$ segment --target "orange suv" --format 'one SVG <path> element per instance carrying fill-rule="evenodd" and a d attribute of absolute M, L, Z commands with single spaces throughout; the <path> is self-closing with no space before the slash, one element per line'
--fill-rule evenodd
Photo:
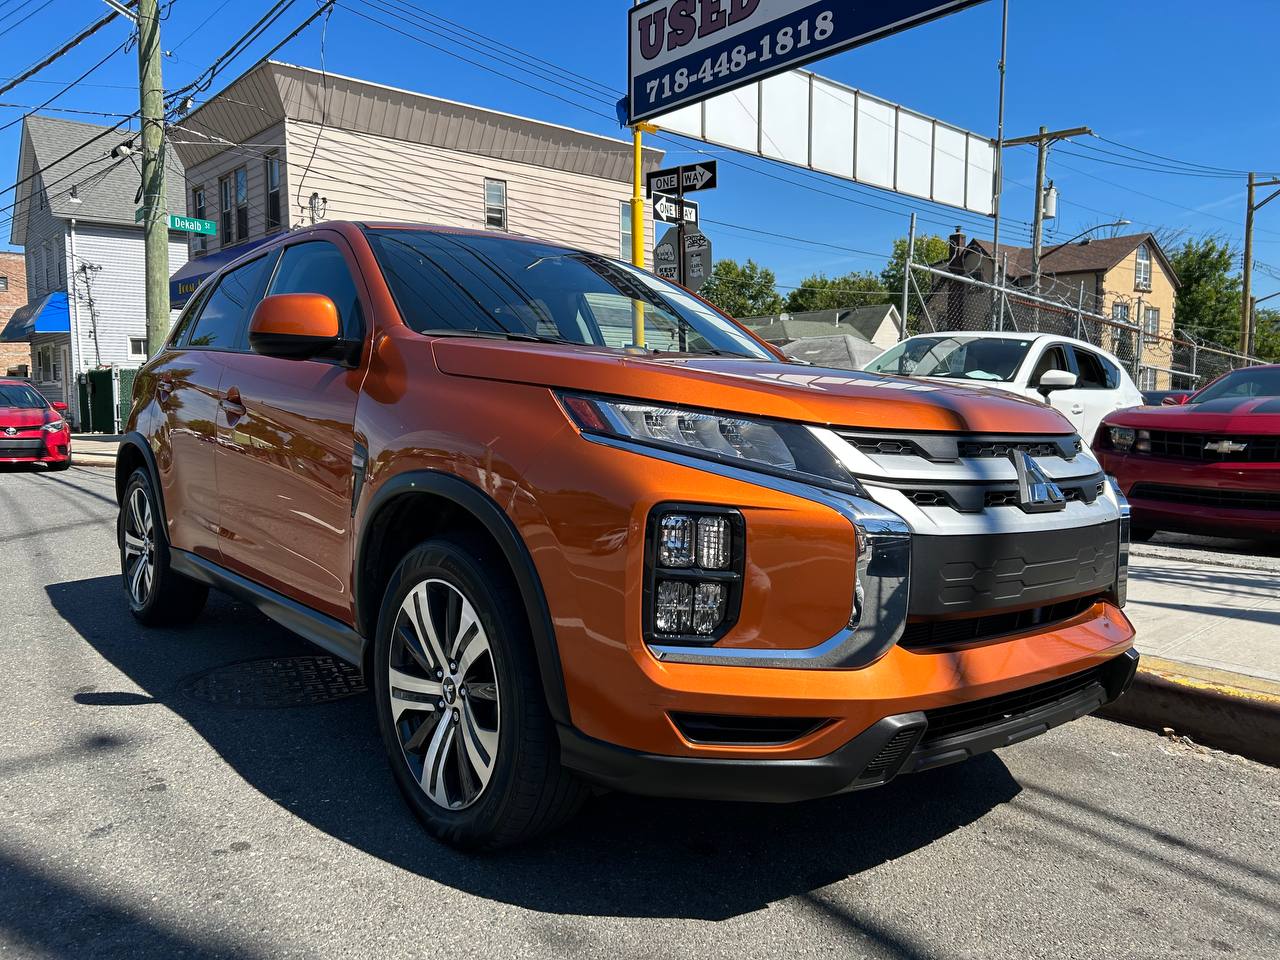
<path fill-rule="evenodd" d="M 789 802 L 855 790 L 1022 740 L 1096 709 L 1124 691 L 1138 662 L 1124 606 L 1128 545 L 1127 506 L 1065 420 L 1050 408 L 1008 395 L 792 363 L 693 294 L 617 260 L 523 237 L 406 225 L 330 223 L 288 234 L 217 272 L 189 301 L 164 348 L 141 370 L 117 469 L 120 553 L 129 607 L 144 625 L 194 617 L 210 586 L 236 594 L 317 645 L 365 670 L 396 784 L 433 835 L 462 846 L 497 848 L 563 822 L 593 785 L 670 796 Z"/>

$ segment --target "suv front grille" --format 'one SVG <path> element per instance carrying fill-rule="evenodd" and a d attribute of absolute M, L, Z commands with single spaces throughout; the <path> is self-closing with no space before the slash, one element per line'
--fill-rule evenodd
<path fill-rule="evenodd" d="M 1081 673 L 1047 682 L 1033 687 L 977 701 L 924 711 L 929 725 L 920 746 L 925 748 L 950 738 L 974 732 L 1024 714 L 1030 713 L 1071 696 L 1094 684 L 1099 684 L 1105 688 L 1109 665 L 1103 665 Z"/>
<path fill-rule="evenodd" d="M 1208 487 L 1187 487 L 1147 483 L 1138 483 L 1130 491 L 1131 499 L 1155 500 L 1170 503 L 1247 510 L 1280 510 L 1280 494 L 1269 492 L 1240 491 Z"/>
<path fill-rule="evenodd" d="M 1047 630 L 1067 621 L 1088 610 L 1102 598 L 1098 594 L 1019 611 L 996 613 L 972 618 L 937 620 L 908 623 L 899 644 L 904 648 L 917 651 L 950 647 L 977 642 L 983 642 L 1035 628 Z"/>
<path fill-rule="evenodd" d="M 1150 456 L 1172 459 L 1182 459 L 1205 462 L 1280 462 L 1280 436 L 1232 436 L 1174 431 L 1151 430 L 1147 431 L 1150 435 Z M 1206 449 L 1206 444 L 1226 440 L 1245 445 L 1245 449 L 1223 453 Z"/>
<path fill-rule="evenodd" d="M 1010 452 L 1021 451 L 1036 457 L 1057 457 L 1070 462 L 1083 450 L 1083 443 L 1079 435 L 1022 437 L 1012 436 L 914 433 L 887 435 L 852 429 L 836 430 L 840 438 L 867 455 L 909 456 L 942 463 L 971 459 L 1005 459 Z"/>
<path fill-rule="evenodd" d="M 917 489 L 901 489 L 902 494 L 917 507 L 945 507 L 964 513 L 977 513 L 987 509 L 1001 507 L 1019 507 L 1020 501 L 1018 489 L 1005 483 L 985 484 L 957 484 L 939 488 Z M 1060 481 L 1058 485 L 1067 503 L 1080 502 L 1092 504 L 1105 492 L 1105 480 L 1100 480 L 1096 474 L 1088 477 Z"/>

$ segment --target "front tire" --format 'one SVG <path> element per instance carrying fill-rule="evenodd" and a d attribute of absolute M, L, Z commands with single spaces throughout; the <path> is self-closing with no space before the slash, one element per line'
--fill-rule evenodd
<path fill-rule="evenodd" d="M 1135 525 L 1131 527 L 1130 534 L 1130 538 L 1132 542 L 1145 543 L 1151 540 L 1157 532 L 1156 528 Z"/>
<path fill-rule="evenodd" d="M 499 558 L 484 546 L 463 539 L 443 538 L 429 541 L 411 551 L 399 564 L 386 591 L 379 618 L 374 652 L 372 681 L 380 731 L 398 787 L 416 816 L 434 837 L 464 849 L 494 849 L 526 841 L 557 827 L 575 813 L 587 793 L 582 784 L 560 766 L 557 736 L 543 696 L 528 626 L 516 589 Z"/>
<path fill-rule="evenodd" d="M 147 626 L 170 625 L 188 622 L 201 613 L 207 598 L 208 588 L 179 574 L 171 568 L 169 547 L 148 473 L 139 467 L 130 477 L 122 499 L 117 527 L 122 573 L 131 613 L 137 621 Z"/>

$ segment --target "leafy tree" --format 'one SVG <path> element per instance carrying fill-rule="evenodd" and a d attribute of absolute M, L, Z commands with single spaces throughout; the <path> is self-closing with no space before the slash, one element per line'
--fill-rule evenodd
<path fill-rule="evenodd" d="M 883 285 L 874 274 L 852 272 L 843 276 L 829 277 L 824 274 L 815 274 L 805 278 L 799 288 L 791 291 L 786 300 L 786 310 L 791 313 L 865 306 L 887 302 Z"/>
<path fill-rule="evenodd" d="M 1176 298 L 1176 318 L 1178 328 L 1219 344 L 1234 348 L 1239 345 L 1240 307 L 1242 294 L 1240 277 L 1234 271 L 1236 255 L 1228 243 L 1221 238 L 1206 237 L 1196 240 L 1189 240 L 1170 257 L 1180 282 Z"/>
<path fill-rule="evenodd" d="M 1280 362 L 1280 310 L 1265 308 L 1257 308 L 1254 341 L 1255 345 L 1254 354 L 1261 359 L 1271 362 Z"/>
<path fill-rule="evenodd" d="M 900 238 L 894 241 L 893 252 L 888 263 L 880 275 L 880 280 L 884 288 L 892 294 L 900 297 L 904 287 L 904 274 L 909 242 L 907 238 Z M 938 235 L 923 235 L 916 238 L 913 262 L 922 265 L 931 265 L 947 259 L 951 253 L 947 239 Z M 917 276 L 916 280 L 924 290 L 929 288 L 924 278 Z"/>
<path fill-rule="evenodd" d="M 750 259 L 741 265 L 731 259 L 720 259 L 714 264 L 711 275 L 699 291 L 700 295 L 731 316 L 737 318 L 773 315 L 782 312 L 783 302 L 776 289 L 776 276 L 773 271 L 760 266 Z"/>

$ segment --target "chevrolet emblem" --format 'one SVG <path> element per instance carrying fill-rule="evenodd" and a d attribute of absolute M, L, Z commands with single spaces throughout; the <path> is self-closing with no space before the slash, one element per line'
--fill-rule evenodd
<path fill-rule="evenodd" d="M 1247 443 L 1242 443 L 1229 440 L 1218 440 L 1207 443 L 1204 448 L 1207 451 L 1223 454 L 1242 452 L 1247 448 Z"/>

